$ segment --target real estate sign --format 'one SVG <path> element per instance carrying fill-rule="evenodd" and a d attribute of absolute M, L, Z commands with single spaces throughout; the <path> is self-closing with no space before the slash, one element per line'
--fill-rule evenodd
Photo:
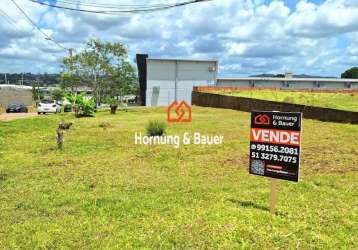
<path fill-rule="evenodd" d="M 250 161 L 249 172 L 252 174 L 298 182 L 299 173 L 300 157 L 301 129 L 302 113 L 296 112 L 281 112 L 253 111 L 251 117 L 250 144 Z"/>

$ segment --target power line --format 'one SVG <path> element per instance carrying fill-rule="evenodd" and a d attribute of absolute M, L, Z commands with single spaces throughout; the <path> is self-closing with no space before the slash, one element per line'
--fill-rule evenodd
<path fill-rule="evenodd" d="M 123 8 L 152 8 L 165 7 L 169 7 L 173 6 L 174 7 L 179 6 L 183 4 L 189 4 L 198 2 L 211 1 L 209 0 L 194 0 L 183 2 L 178 2 L 170 4 L 118 4 L 114 4 L 102 3 L 86 1 L 85 2 L 81 1 L 76 1 L 74 2 L 70 0 L 56 0 L 56 4 L 59 3 L 73 5 L 80 5 L 93 7 L 114 8 L 118 9 Z M 36 0 L 29 0 L 38 4 L 42 4 L 46 5 L 48 3 L 42 1 Z M 49 2 L 48 6 L 52 5 L 56 5 L 50 3 Z"/>
<path fill-rule="evenodd" d="M 11 19 L 9 19 L 8 15 L 0 9 L 0 16 L 11 25 L 15 24 L 13 23 L 12 23 Z"/>
<path fill-rule="evenodd" d="M 69 50 L 68 49 L 59 43 L 54 40 L 44 32 L 41 29 L 26 13 L 16 2 L 15 0 L 11 0 L 13 3 L 17 8 L 17 9 L 21 11 L 21 12 L 32 25 L 34 27 L 46 38 L 44 39 L 51 41 L 59 47 L 65 50 Z"/>
<path fill-rule="evenodd" d="M 18 31 L 18 32 L 20 31 L 17 26 L 17 23 L 5 12 L 1 9 L 0 10 L 0 16 L 14 28 L 14 30 Z"/>
<path fill-rule="evenodd" d="M 207 0 L 194 0 L 181 3 L 174 4 L 168 5 L 170 4 L 163 5 L 165 4 L 157 5 L 119 5 L 123 8 L 121 9 L 112 5 L 107 5 L 95 3 L 85 3 L 78 1 L 75 3 L 63 0 L 60 0 L 56 2 L 75 5 L 81 4 L 82 5 L 92 7 L 98 7 L 116 9 L 111 11 L 105 10 L 94 10 L 82 9 L 74 7 L 69 6 L 62 6 L 45 2 L 40 2 L 36 0 L 28 0 L 30 1 L 39 4 L 52 7 L 57 8 L 75 11 L 86 12 L 101 14 L 111 14 L 128 13 L 151 12 L 180 6 L 194 3 L 197 2 L 209 1 Z M 129 9 L 128 7 L 136 6 L 136 8 Z M 123 9 L 125 6 L 127 9 Z"/>
<path fill-rule="evenodd" d="M 16 24 L 15 20 L 14 20 L 5 12 L 1 9 L 0 10 L 0 15 L 2 15 L 11 25 L 11 23 Z"/>
<path fill-rule="evenodd" d="M 133 8 L 128 8 L 129 5 L 122 5 L 122 9 L 118 8 L 114 8 L 114 10 L 102 10 L 104 9 L 95 10 L 80 8 L 69 6 L 63 6 L 46 2 L 40 2 L 37 0 L 28 0 L 34 3 L 55 8 L 63 9 L 68 10 L 82 12 L 101 14 L 128 14 L 141 13 L 159 11 L 182 6 L 203 2 L 211 1 L 213 0 L 192 0 L 184 2 L 172 4 L 162 5 L 144 5 L 139 7 Z M 100 6 L 97 4 L 82 3 L 90 7 L 95 7 L 110 8 L 109 5 L 105 6 Z M 64 0 L 58 0 L 59 3 L 73 4 L 78 5 L 77 3 L 70 3 Z M 113 5 L 112 7 L 111 9 L 113 9 Z"/>
<path fill-rule="evenodd" d="M 6 21 L 13 27 L 14 31 L 21 33 L 25 31 L 19 29 L 18 25 L 14 19 L 7 14 L 7 13 L 0 9 L 0 16 Z"/>
<path fill-rule="evenodd" d="M 130 4 L 132 5 L 126 4 L 110 4 L 94 2 L 90 2 L 88 1 L 84 2 L 80 1 L 76 1 L 75 3 L 69 0 L 57 0 L 56 3 L 72 4 L 84 6 L 94 7 L 113 8 L 124 8 L 122 7 L 131 8 L 136 8 L 153 7 L 159 7 L 168 6 L 168 4 L 153 4 L 149 5 L 139 4 Z"/>

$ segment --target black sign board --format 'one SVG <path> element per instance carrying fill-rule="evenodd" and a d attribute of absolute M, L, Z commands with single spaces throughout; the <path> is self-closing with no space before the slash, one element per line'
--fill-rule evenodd
<path fill-rule="evenodd" d="M 250 146 L 250 161 L 249 172 L 252 174 L 298 182 L 299 173 L 300 157 L 301 129 L 302 113 L 296 112 L 280 112 L 254 111 L 251 115 Z"/>

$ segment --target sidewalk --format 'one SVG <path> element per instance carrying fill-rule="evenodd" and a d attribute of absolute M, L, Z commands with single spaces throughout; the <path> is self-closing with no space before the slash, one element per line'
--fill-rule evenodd
<path fill-rule="evenodd" d="M 27 118 L 37 116 L 37 113 L 2 113 L 4 114 L 0 114 L 0 121 L 9 121 L 23 118 Z"/>

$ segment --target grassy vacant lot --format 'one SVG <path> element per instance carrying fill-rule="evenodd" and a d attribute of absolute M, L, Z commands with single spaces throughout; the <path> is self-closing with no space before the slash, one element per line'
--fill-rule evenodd
<path fill-rule="evenodd" d="M 299 104 L 322 107 L 339 109 L 353 111 L 358 111 L 358 93 L 330 93 L 308 92 L 304 92 L 281 90 L 282 91 L 274 90 L 225 90 L 223 91 L 216 91 L 216 93 L 245 97 L 261 99 L 266 100 L 283 102 Z"/>
<path fill-rule="evenodd" d="M 171 145 L 155 146 L 134 145 L 134 132 L 143 131 L 149 119 L 165 119 L 165 109 L 134 109 L 114 115 L 100 112 L 93 118 L 74 119 L 71 114 L 57 116 L 52 115 L 0 123 L 0 249 L 19 248 L 27 249 L 40 248 L 85 248 L 90 249 L 167 248 L 277 249 L 358 249 L 358 147 L 358 126 L 303 120 L 304 128 L 301 176 L 298 184 L 279 181 L 278 216 L 273 216 L 268 211 L 269 179 L 248 175 L 248 148 L 249 114 L 236 111 L 194 107 L 192 124 L 170 124 L 167 131 L 170 135 L 196 131 L 205 134 L 217 134 L 225 136 L 224 145 L 216 146 L 190 145 L 175 149 Z M 61 118 L 74 123 L 73 128 L 65 134 L 65 148 L 63 152 L 56 151 L 55 129 Z"/>

